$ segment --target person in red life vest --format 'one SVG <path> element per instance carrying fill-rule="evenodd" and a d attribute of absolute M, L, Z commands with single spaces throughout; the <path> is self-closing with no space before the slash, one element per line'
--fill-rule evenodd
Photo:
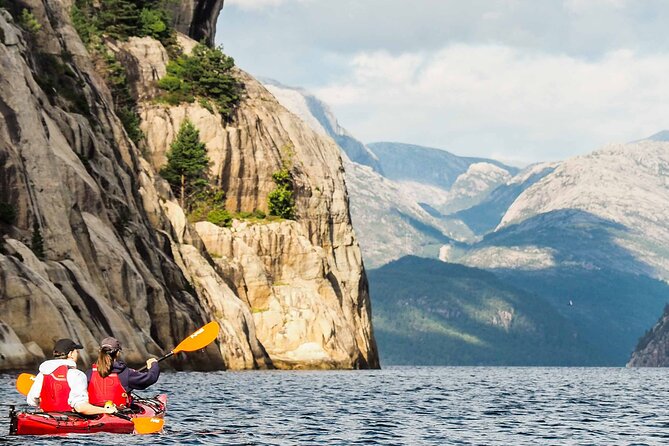
<path fill-rule="evenodd" d="M 53 359 L 45 361 L 40 365 L 38 374 L 27 396 L 27 404 L 38 407 L 45 412 L 66 412 L 74 410 L 79 413 L 88 415 L 103 414 L 111 414 L 117 411 L 116 407 L 110 407 L 104 408 L 91 405 L 88 397 L 86 375 L 75 367 L 78 356 L 78 349 L 84 348 L 70 339 L 60 339 L 55 344 L 53 351 Z"/>
<path fill-rule="evenodd" d="M 88 393 L 91 404 L 103 406 L 108 400 L 120 407 L 129 407 L 131 403 L 130 391 L 135 390 L 144 390 L 158 380 L 160 373 L 158 362 L 155 358 L 151 358 L 146 361 L 147 372 L 140 372 L 128 367 L 119 357 L 122 350 L 121 345 L 118 340 L 112 337 L 106 337 L 100 344 L 98 359 L 86 373 L 88 380 Z"/>

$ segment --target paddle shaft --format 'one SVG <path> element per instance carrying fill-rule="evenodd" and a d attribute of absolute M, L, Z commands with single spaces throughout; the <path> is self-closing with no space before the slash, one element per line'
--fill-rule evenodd
<path fill-rule="evenodd" d="M 157 362 L 160 362 L 174 355 L 174 351 L 172 351 L 167 354 L 159 358 L 158 358 Z M 146 365 L 136 371 L 141 372 L 146 371 L 147 369 Z"/>
<path fill-rule="evenodd" d="M 183 352 L 190 352 L 202 349 L 213 342 L 217 337 L 221 328 L 218 323 L 213 321 L 200 328 L 184 339 L 171 351 L 157 360 L 159 362 L 164 360 L 172 356 L 176 353 Z M 138 370 L 140 372 L 144 371 L 148 368 L 145 366 Z"/>

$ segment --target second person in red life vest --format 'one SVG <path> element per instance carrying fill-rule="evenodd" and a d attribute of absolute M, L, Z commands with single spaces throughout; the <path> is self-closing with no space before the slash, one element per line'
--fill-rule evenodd
<path fill-rule="evenodd" d="M 106 337 L 100 344 L 98 359 L 86 373 L 88 380 L 88 395 L 90 403 L 99 406 L 104 406 L 107 401 L 111 401 L 120 408 L 130 406 L 131 402 L 130 391 L 145 389 L 157 381 L 160 373 L 159 365 L 155 358 L 151 358 L 146 361 L 147 372 L 139 372 L 127 366 L 125 362 L 120 359 L 121 346 L 118 340 L 112 337 Z"/>

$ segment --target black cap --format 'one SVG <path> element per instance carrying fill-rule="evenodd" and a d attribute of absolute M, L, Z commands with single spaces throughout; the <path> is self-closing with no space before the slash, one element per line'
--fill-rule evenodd
<path fill-rule="evenodd" d="M 72 351 L 77 349 L 81 349 L 84 347 L 70 339 L 59 339 L 55 344 L 53 351 L 54 355 L 61 354 L 67 354 Z"/>

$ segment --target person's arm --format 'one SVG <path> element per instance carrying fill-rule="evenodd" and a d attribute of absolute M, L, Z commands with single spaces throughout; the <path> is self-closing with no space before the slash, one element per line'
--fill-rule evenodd
<path fill-rule="evenodd" d="M 34 406 L 39 406 L 39 400 L 41 392 L 43 380 L 43 374 L 40 372 L 35 378 L 31 387 L 31 388 L 26 397 L 27 404 Z"/>
<path fill-rule="evenodd" d="M 147 362 L 147 366 L 148 370 L 145 372 L 139 372 L 129 368 L 128 381 L 129 390 L 143 390 L 147 388 L 158 380 L 160 373 L 160 369 L 157 360 L 154 358 L 150 358 Z"/>
<path fill-rule="evenodd" d="M 117 412 L 117 408 L 115 406 L 107 407 L 101 407 L 93 405 L 86 401 L 87 402 L 83 402 L 76 403 L 74 407 L 73 407 L 75 411 L 81 414 L 87 415 L 106 414 L 112 414 Z"/>
<path fill-rule="evenodd" d="M 89 403 L 88 396 L 88 384 L 86 375 L 79 370 L 73 369 L 69 369 L 67 376 L 67 380 L 70 387 L 70 394 L 68 398 L 68 402 L 73 409 L 77 412 L 85 415 L 108 414 L 115 413 L 117 410 L 115 406 L 107 408 L 96 406 Z"/>

